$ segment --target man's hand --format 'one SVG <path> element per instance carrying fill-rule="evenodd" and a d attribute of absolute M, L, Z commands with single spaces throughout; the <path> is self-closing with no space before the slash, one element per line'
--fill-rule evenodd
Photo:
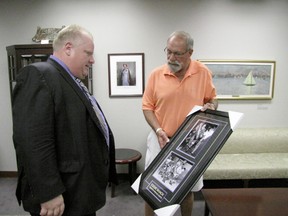
<path fill-rule="evenodd" d="M 162 130 L 157 131 L 156 134 L 158 138 L 158 141 L 160 145 L 161 150 L 169 141 L 169 137 L 168 139 L 167 135 L 164 130 L 160 129 Z"/>
<path fill-rule="evenodd" d="M 40 215 L 43 216 L 61 216 L 63 214 L 65 206 L 64 204 L 64 200 L 62 195 L 60 195 L 46 202 L 42 203 L 41 204 L 41 208 Z"/>
<path fill-rule="evenodd" d="M 214 99 L 205 104 L 204 105 L 201 110 L 202 111 L 204 111 L 208 109 L 215 110 L 217 110 L 218 106 L 218 102 L 217 99 Z"/>
<path fill-rule="evenodd" d="M 213 103 L 208 103 L 204 104 L 204 105 L 201 110 L 202 111 L 204 111 L 208 109 L 215 110 L 216 110 L 216 109 Z"/>

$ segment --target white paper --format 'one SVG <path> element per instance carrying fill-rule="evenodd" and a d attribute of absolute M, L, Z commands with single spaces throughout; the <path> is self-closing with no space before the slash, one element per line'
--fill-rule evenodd
<path fill-rule="evenodd" d="M 204 107 L 200 106 L 194 106 L 190 112 L 189 112 L 187 116 L 188 116 L 202 109 Z"/>
<path fill-rule="evenodd" d="M 157 209 L 154 211 L 157 216 L 173 216 L 177 211 L 180 206 L 179 204 L 172 204 L 174 205 L 170 205 L 159 209 Z"/>
<path fill-rule="evenodd" d="M 241 119 L 243 118 L 244 114 L 242 113 L 232 111 L 228 111 L 229 118 L 230 124 L 232 131 L 234 131 L 237 127 Z"/>
<path fill-rule="evenodd" d="M 139 194 L 139 187 L 142 174 L 141 173 L 131 186 L 132 189 L 138 194 Z"/>

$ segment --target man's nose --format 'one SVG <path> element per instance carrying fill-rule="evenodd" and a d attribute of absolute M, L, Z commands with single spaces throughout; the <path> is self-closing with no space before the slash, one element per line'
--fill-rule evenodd
<path fill-rule="evenodd" d="M 96 63 L 95 62 L 94 56 L 91 56 L 90 60 L 88 61 L 92 64 Z"/>
<path fill-rule="evenodd" d="M 174 54 L 175 53 L 172 53 L 167 56 L 168 58 L 168 60 L 176 60 L 176 58 Z"/>

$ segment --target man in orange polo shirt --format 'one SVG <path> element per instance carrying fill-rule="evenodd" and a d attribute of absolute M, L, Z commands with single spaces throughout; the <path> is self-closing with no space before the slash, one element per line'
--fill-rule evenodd
<path fill-rule="evenodd" d="M 147 141 L 147 149 L 145 163 L 145 168 L 149 165 L 160 151 L 174 134 L 178 128 L 183 122 L 188 114 L 195 105 L 203 106 L 202 111 L 209 109 L 217 109 L 218 103 L 216 99 L 216 91 L 212 81 L 212 77 L 211 73 L 207 67 L 198 61 L 191 60 L 193 49 L 193 40 L 188 33 L 181 31 L 176 31 L 169 36 L 165 50 L 167 57 L 167 64 L 161 66 L 153 70 L 149 77 L 147 85 L 143 96 L 142 105 L 143 112 L 147 123 L 151 126 L 152 130 L 148 136 Z M 194 195 L 190 192 L 181 204 L 181 210 L 182 216 L 191 216 L 192 212 Z M 146 202 L 145 209 L 145 216 L 155 215 L 152 209 Z M 191 191 L 198 191 L 203 187 L 202 177 Z"/>

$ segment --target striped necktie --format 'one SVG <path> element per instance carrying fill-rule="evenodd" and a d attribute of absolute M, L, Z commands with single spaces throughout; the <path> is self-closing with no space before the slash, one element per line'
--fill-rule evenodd
<path fill-rule="evenodd" d="M 109 148 L 109 132 L 107 124 L 105 120 L 105 118 L 103 114 L 99 108 L 95 98 L 91 95 L 90 94 L 87 88 L 83 82 L 78 78 L 75 78 L 75 79 L 79 84 L 82 90 L 86 96 L 89 100 L 99 121 L 102 129 L 102 131 L 105 137 L 108 146 Z"/>

